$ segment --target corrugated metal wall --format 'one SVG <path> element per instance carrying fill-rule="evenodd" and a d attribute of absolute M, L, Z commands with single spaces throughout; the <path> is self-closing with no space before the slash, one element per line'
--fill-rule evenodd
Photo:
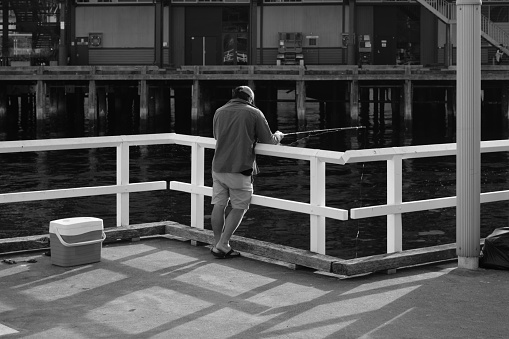
<path fill-rule="evenodd" d="M 346 60 L 343 60 L 343 48 L 320 48 L 318 49 L 304 49 L 304 59 L 306 64 L 310 64 L 321 65 L 328 64 L 333 65 L 342 64 L 346 63 Z"/>
<path fill-rule="evenodd" d="M 374 21 L 373 16 L 373 6 L 357 6 L 357 30 L 356 35 L 369 35 L 373 38 L 373 25 Z"/>
<path fill-rule="evenodd" d="M 153 65 L 155 60 L 154 52 L 154 48 L 89 48 L 89 65 Z M 168 62 L 169 52 L 167 47 L 163 51 L 163 60 L 166 65 Z"/>
<path fill-rule="evenodd" d="M 276 65 L 277 55 L 277 49 L 273 48 L 268 49 L 264 48 L 263 50 L 259 49 L 257 49 L 257 60 L 259 64 L 268 65 Z"/>
<path fill-rule="evenodd" d="M 331 65 L 344 64 L 346 61 L 343 56 L 343 48 L 304 48 L 303 51 L 305 64 L 314 65 Z M 277 49 L 273 48 L 266 49 L 264 48 L 262 52 L 259 48 L 257 51 L 257 59 L 259 64 L 268 65 L 277 65 Z M 261 63 L 260 57 L 263 52 L 263 63 Z"/>
<path fill-rule="evenodd" d="M 113 5 L 115 6 L 80 6 L 76 7 L 76 23 L 75 36 L 80 37 L 88 36 L 91 33 L 103 33 L 103 48 L 154 48 L 154 6 L 150 4 L 146 5 L 127 6 Z M 164 31 L 168 32 L 168 28 Z"/>

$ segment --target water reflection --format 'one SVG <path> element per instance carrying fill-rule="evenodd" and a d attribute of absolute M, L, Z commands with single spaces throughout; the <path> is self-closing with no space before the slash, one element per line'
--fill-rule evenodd
<path fill-rule="evenodd" d="M 0 189 L 1 193 L 116 184 L 115 148 L 100 149 L 10 154 L 0 154 Z M 48 233 L 49 221 L 61 218 L 81 216 L 93 216 L 103 219 L 106 227 L 114 227 L 116 220 L 116 196 L 89 197 L 0 205 L 0 238 Z M 409 133 L 393 127 L 390 105 L 385 105 L 383 129 L 379 124 L 375 129 L 372 115 L 366 130 L 350 130 L 302 138 L 287 138 L 282 144 L 298 147 L 316 148 L 340 151 L 355 149 L 421 144 L 432 142 L 450 142 L 450 136 L 437 134 L 432 124 Z M 328 206 L 346 209 L 386 203 L 386 163 L 354 163 L 346 166 L 327 165 L 326 202 Z M 309 250 L 309 215 L 252 206 L 236 234 L 248 237 Z M 386 217 L 341 221 L 327 219 L 327 254 L 347 258 L 384 253 L 386 249 Z M 130 182 L 167 180 L 190 182 L 190 147 L 175 145 L 130 147 Z M 455 157 L 405 160 L 403 166 L 403 201 L 451 196 L 455 195 Z M 309 202 L 309 165 L 307 161 L 259 156 L 261 172 L 255 181 L 255 192 L 262 195 L 305 202 Z M 409 213 L 403 216 L 403 236 L 405 249 L 455 242 L 455 207 L 424 212 Z M 170 220 L 190 224 L 190 194 L 167 190 L 130 194 L 131 224 Z M 482 155 L 482 192 L 509 189 L 506 166 L 508 154 Z M 493 229 L 507 225 L 507 208 L 505 202 L 482 205 L 481 236 L 487 236 Z M 278 104 L 278 129 L 284 132 L 297 131 L 297 126 L 293 103 Z M 306 130 L 329 128 L 320 113 L 318 103 L 308 103 Z M 206 227 L 210 228 L 209 224 L 211 208 L 210 198 L 205 198 Z M 210 169 L 206 168 L 205 184 L 211 186 Z M 206 150 L 206 163 L 210 164 L 213 152 Z"/>

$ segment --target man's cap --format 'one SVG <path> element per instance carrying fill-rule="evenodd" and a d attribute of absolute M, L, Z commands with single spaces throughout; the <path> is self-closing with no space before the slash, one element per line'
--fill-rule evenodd
<path fill-rule="evenodd" d="M 254 93 L 250 87 L 246 86 L 237 86 L 234 91 L 238 94 L 239 93 L 244 93 L 254 101 L 254 97 L 255 97 Z"/>

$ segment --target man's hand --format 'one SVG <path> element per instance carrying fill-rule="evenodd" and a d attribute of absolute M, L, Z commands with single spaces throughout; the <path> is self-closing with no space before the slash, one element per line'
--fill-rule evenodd
<path fill-rule="evenodd" d="M 282 142 L 281 141 L 284 137 L 284 133 L 280 132 L 281 131 L 277 131 L 273 134 L 278 138 L 278 142 Z"/>

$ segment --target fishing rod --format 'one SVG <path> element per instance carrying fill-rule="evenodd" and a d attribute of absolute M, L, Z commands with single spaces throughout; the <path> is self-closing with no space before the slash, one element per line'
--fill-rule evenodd
<path fill-rule="evenodd" d="M 305 134 L 324 133 L 339 131 L 344 130 L 359 129 L 363 129 L 367 127 L 363 126 L 355 126 L 353 127 L 347 127 L 335 128 L 323 129 L 319 129 L 307 131 L 293 132 L 288 133 L 284 133 L 283 132 L 284 136 L 293 135 Z"/>

